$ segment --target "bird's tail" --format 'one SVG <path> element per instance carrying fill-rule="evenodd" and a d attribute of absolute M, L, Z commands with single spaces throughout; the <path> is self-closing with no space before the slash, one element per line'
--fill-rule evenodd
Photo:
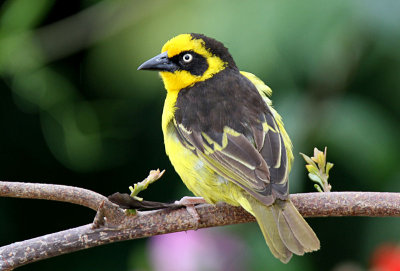
<path fill-rule="evenodd" d="M 274 256 L 279 259 L 284 263 L 287 263 L 291 258 L 293 253 L 298 255 L 302 255 L 306 252 L 314 251 L 320 249 L 320 243 L 315 233 L 304 219 L 290 200 L 276 200 L 274 204 L 269 206 L 264 205 L 256 199 L 247 197 L 248 206 L 242 206 L 248 211 L 254 215 L 260 227 L 266 242 Z M 249 206 L 251 210 L 247 210 Z"/>

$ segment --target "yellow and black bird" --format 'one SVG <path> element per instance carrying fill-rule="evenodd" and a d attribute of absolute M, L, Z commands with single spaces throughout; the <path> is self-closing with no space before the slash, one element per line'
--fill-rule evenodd
<path fill-rule="evenodd" d="M 187 187 L 197 196 L 203 197 L 209 203 L 225 202 L 235 206 L 239 205 L 256 217 L 267 244 L 273 255 L 285 263 L 289 261 L 293 253 L 299 255 L 319 249 L 320 243 L 316 235 L 289 199 L 288 175 L 293 158 L 291 141 L 284 128 L 280 115 L 275 111 L 269 98 L 273 91 L 254 75 L 250 73 L 239 71 L 227 48 L 221 43 L 203 34 L 180 34 L 171 39 L 162 47 L 162 53 L 143 63 L 137 70 L 152 70 L 159 71 L 167 92 L 162 118 L 162 126 L 166 151 L 175 169 Z"/>

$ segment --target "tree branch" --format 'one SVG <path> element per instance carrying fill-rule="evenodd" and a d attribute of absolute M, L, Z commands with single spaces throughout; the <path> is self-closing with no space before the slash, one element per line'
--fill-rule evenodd
<path fill-rule="evenodd" d="M 93 191 L 81 188 L 63 185 L 47 184 L 34 183 L 14 182 L 8 182 L 0 181 L 0 197 L 28 198 L 31 199 L 40 199 L 58 201 L 71 203 L 81 205 L 89 208 L 98 211 L 99 207 L 102 207 L 102 211 L 110 223 L 115 222 L 117 225 L 124 216 L 124 212 L 116 205 L 112 203 L 104 196 Z"/>
<path fill-rule="evenodd" d="M 104 213 L 106 218 L 104 223 L 91 224 L 11 244 L 0 248 L 0 270 L 11 270 L 15 268 L 32 262 L 67 253 L 105 244 L 120 241 L 135 239 L 168 233 L 195 229 L 196 225 L 200 228 L 210 227 L 249 222 L 255 221 L 253 217 L 240 207 L 235 207 L 224 204 L 210 205 L 206 204 L 195 207 L 202 220 L 198 224 L 184 208 L 139 212 L 135 216 L 125 215 L 120 215 L 123 211 L 111 203 L 104 197 L 91 191 L 86 190 L 88 195 L 92 195 L 95 203 L 88 203 L 84 200 L 80 199 L 80 195 L 87 195 L 82 189 L 57 185 L 57 189 L 66 189 L 71 201 L 97 210 L 102 203 L 103 207 L 98 211 L 96 218 L 99 222 L 99 214 Z M 352 192 L 332 192 L 330 193 L 317 193 L 295 194 L 291 195 L 291 199 L 304 217 L 348 216 L 367 216 L 371 217 L 400 216 L 400 193 Z M 0 182 L 0 196 L 27 197 L 24 192 L 7 182 Z M 54 197 L 44 193 L 38 193 L 25 188 L 36 198 L 60 200 L 58 196 Z M 118 215 L 112 215 L 113 210 L 117 210 Z M 26 187 L 31 184 L 18 183 Z M 55 190 L 58 195 L 61 190 Z M 67 201 L 64 197 L 61 201 Z M 15 188 L 20 192 L 16 193 Z"/>
<path fill-rule="evenodd" d="M 84 206 L 92 209 L 96 211 L 101 202 L 108 199 L 105 196 L 86 189 L 75 187 L 62 185 L 18 182 L 6 182 L 0 181 L 0 197 L 7 197 L 24 198 L 35 199 L 40 199 L 58 201 L 67 202 Z"/>

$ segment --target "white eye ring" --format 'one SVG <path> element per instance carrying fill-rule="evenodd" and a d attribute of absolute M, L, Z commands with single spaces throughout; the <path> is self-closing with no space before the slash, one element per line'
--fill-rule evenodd
<path fill-rule="evenodd" d="M 192 54 L 188 53 L 186 53 L 182 58 L 185 63 L 190 63 L 193 59 L 193 58 Z"/>

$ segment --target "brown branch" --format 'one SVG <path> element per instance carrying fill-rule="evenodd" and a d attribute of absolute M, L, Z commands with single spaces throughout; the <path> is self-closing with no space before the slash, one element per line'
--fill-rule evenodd
<path fill-rule="evenodd" d="M 71 252 L 118 241 L 135 239 L 173 232 L 190 230 L 195 228 L 197 224 L 189 213 L 184 209 L 164 209 L 162 210 L 140 212 L 135 216 L 124 215 L 119 221 L 118 227 L 107 218 L 105 225 L 97 223 L 95 227 L 91 224 L 11 244 L 0 248 L 0 270 L 10 270 L 28 263 Z M 395 216 L 400 216 L 400 193 L 350 192 L 333 192 L 329 193 L 311 193 L 290 195 L 292 200 L 304 217 L 348 216 L 368 216 L 372 217 Z M 226 204 L 218 204 L 216 205 L 200 205 L 195 208 L 202 219 L 197 228 L 203 228 L 255 221 L 252 216 L 239 207 L 233 207 Z M 5 193 L 0 181 L 0 196 L 11 193 Z M 106 203 L 99 213 L 104 212 L 111 203 Z M 109 202 L 103 200 L 100 202 Z"/>
<path fill-rule="evenodd" d="M 105 196 L 86 189 L 76 187 L 61 185 L 50 184 L 15 182 L 6 182 L 0 181 L 0 197 L 7 197 L 24 198 L 35 199 L 40 199 L 58 201 L 67 202 L 84 206 L 92 209 L 96 211 L 101 202 L 107 199 Z"/>
<path fill-rule="evenodd" d="M 124 215 L 122 210 L 112 203 L 104 196 L 93 191 L 81 188 L 63 185 L 47 184 L 34 183 L 12 182 L 8 182 L 0 181 L 0 197 L 28 198 L 31 199 L 40 199 L 58 201 L 71 203 L 81 205 L 97 211 L 104 201 L 103 213 L 109 223 L 115 222 L 117 225 Z"/>

